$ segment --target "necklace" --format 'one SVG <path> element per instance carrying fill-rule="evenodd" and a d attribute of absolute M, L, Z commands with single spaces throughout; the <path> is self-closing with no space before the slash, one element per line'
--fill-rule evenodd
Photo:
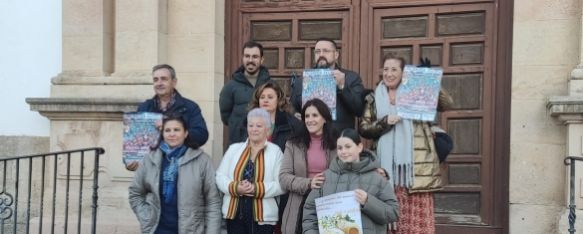
<path fill-rule="evenodd" d="M 388 91 L 390 92 L 388 92 L 389 100 L 390 104 L 395 105 L 396 101 L 396 91 L 394 90 L 389 89 Z"/>

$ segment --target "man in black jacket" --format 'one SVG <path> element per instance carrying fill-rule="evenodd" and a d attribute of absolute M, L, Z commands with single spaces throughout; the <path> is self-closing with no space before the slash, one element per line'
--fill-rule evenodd
<path fill-rule="evenodd" d="M 185 120 L 188 125 L 188 132 L 193 142 L 199 146 L 204 145 L 208 139 L 208 132 L 205 120 L 202 115 L 201 110 L 197 103 L 180 95 L 176 88 L 177 81 L 175 69 L 171 66 L 166 64 L 155 65 L 152 69 L 153 83 L 154 90 L 156 94 L 153 98 L 147 100 L 138 106 L 138 112 L 152 112 L 161 113 L 165 115 L 181 116 Z M 138 165 L 137 161 L 126 164 L 126 168 L 133 171 L 137 169 Z"/>
<path fill-rule="evenodd" d="M 221 115 L 221 119 L 224 125 L 228 126 L 229 130 L 229 144 L 235 143 L 235 133 L 247 113 L 248 102 L 249 103 L 256 88 L 271 80 L 267 68 L 262 66 L 263 60 L 263 46 L 257 42 L 249 41 L 243 45 L 243 51 L 242 65 L 232 75 L 231 79 L 222 89 L 220 93 L 219 103 Z"/>
<path fill-rule="evenodd" d="M 336 44 L 332 39 L 322 38 L 316 41 L 314 52 L 314 61 L 316 61 L 316 68 L 329 69 L 333 70 L 333 74 L 336 81 L 337 92 L 336 109 L 336 119 L 333 124 L 336 130 L 340 133 L 343 129 L 355 127 L 355 117 L 363 116 L 364 104 L 363 96 L 364 88 L 360 76 L 355 72 L 346 69 L 342 69 L 337 62 L 339 57 L 339 53 Z M 300 112 L 302 107 L 302 79 L 293 81 L 291 99 L 293 105 L 297 112 Z"/>

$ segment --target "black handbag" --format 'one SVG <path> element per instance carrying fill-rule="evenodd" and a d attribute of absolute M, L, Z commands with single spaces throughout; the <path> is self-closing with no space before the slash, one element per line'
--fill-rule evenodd
<path fill-rule="evenodd" d="M 444 162 L 449 154 L 453 148 L 453 141 L 451 137 L 447 134 L 444 132 L 434 132 L 434 142 L 436 150 L 439 160 L 440 163 Z"/>

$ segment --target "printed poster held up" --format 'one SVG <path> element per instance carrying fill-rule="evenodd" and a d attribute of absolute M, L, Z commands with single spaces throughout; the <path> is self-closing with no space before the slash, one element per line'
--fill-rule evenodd
<path fill-rule="evenodd" d="M 156 122 L 161 123 L 163 115 L 159 113 L 145 112 L 124 113 L 123 118 L 124 129 L 123 136 L 123 159 L 126 164 L 136 161 L 142 160 L 144 156 L 148 155 L 151 150 L 151 147 L 157 144 L 160 133 L 156 126 Z"/>
<path fill-rule="evenodd" d="M 318 221 L 319 233 L 326 234 L 363 234 L 363 230 L 362 223 L 360 205 L 356 199 L 356 195 L 354 191 L 348 191 L 337 193 L 315 199 L 316 208 Z"/>
<path fill-rule="evenodd" d="M 332 70 L 328 69 L 306 69 L 303 73 L 302 106 L 308 101 L 312 99 L 317 98 L 323 101 L 330 108 L 333 121 L 336 120 L 336 81 L 333 75 Z"/>
<path fill-rule="evenodd" d="M 397 114 L 401 117 L 407 119 L 426 121 L 434 121 L 437 111 L 437 105 L 443 72 L 441 68 L 423 68 L 407 65 L 404 70 L 401 84 L 398 89 L 396 98 L 397 108 Z"/>

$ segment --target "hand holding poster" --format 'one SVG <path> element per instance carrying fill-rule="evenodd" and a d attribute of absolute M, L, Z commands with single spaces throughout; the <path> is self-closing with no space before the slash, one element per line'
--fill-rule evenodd
<path fill-rule="evenodd" d="M 426 121 L 433 121 L 435 118 L 437 105 L 443 70 L 439 68 L 420 68 L 408 65 L 404 69 L 402 81 L 397 91 L 396 101 L 397 105 L 397 113 L 401 118 Z"/>
<path fill-rule="evenodd" d="M 157 143 L 160 133 L 156 126 L 156 121 L 161 125 L 162 118 L 162 114 L 158 113 L 144 112 L 138 113 L 124 113 L 123 118 L 124 129 L 123 136 L 123 158 L 125 163 L 127 164 L 134 161 L 139 161 L 151 151 L 151 147 Z"/>
<path fill-rule="evenodd" d="M 302 106 L 308 101 L 312 99 L 317 98 L 321 100 L 328 105 L 331 111 L 332 119 L 336 121 L 336 81 L 333 75 L 332 70 L 328 69 L 306 69 L 303 73 Z"/>
<path fill-rule="evenodd" d="M 355 191 L 348 191 L 343 192 L 337 193 L 315 199 L 316 208 L 318 221 L 319 233 L 326 234 L 363 234 L 360 205 L 356 199 Z"/>

